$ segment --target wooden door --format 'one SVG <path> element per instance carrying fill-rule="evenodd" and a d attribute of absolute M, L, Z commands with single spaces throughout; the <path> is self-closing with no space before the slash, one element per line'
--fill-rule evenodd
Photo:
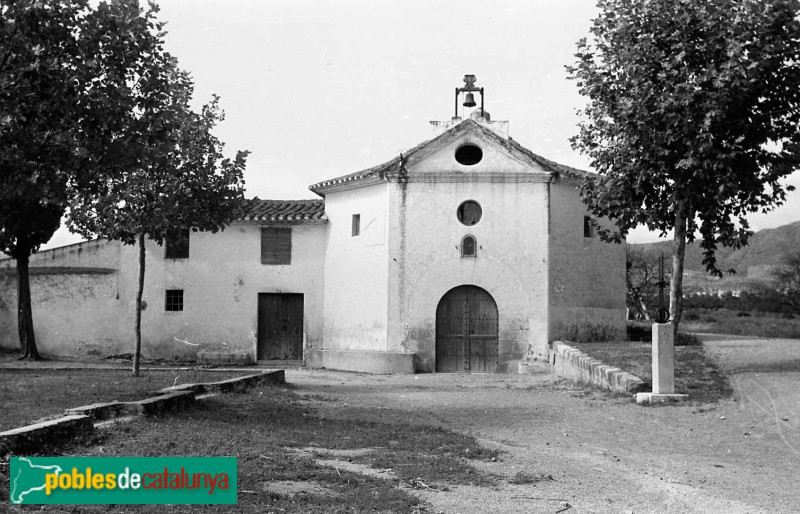
<path fill-rule="evenodd" d="M 303 294 L 271 293 L 259 293 L 258 298 L 258 316 L 257 355 L 259 360 L 302 360 L 303 330 Z"/>
<path fill-rule="evenodd" d="M 495 372 L 497 368 L 498 346 L 498 311 L 495 301 L 488 292 L 476 286 L 464 285 L 453 289 L 444 295 L 437 306 L 436 319 L 436 372 Z"/>

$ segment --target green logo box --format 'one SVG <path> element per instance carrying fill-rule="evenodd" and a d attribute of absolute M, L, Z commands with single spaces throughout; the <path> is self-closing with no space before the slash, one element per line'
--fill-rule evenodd
<path fill-rule="evenodd" d="M 10 461 L 10 504 L 58 504 L 69 505 L 92 504 L 237 504 L 237 457 L 12 457 Z"/>

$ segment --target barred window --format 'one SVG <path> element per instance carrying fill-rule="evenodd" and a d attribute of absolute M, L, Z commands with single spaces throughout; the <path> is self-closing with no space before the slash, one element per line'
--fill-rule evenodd
<path fill-rule="evenodd" d="M 360 214 L 353 214 L 352 217 L 352 224 L 351 237 L 355 237 L 360 235 Z"/>
<path fill-rule="evenodd" d="M 183 290 L 166 290 L 165 301 L 165 311 L 183 311 L 184 299 Z"/>

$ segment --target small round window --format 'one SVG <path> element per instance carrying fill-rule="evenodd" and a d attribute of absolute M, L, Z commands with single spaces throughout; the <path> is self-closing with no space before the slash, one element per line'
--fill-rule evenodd
<path fill-rule="evenodd" d="M 477 202 L 470 200 L 464 202 L 458 207 L 457 214 L 458 220 L 463 224 L 467 226 L 472 226 L 477 224 L 481 220 L 482 214 L 482 210 L 480 206 Z"/>
<path fill-rule="evenodd" d="M 463 165 L 471 166 L 481 161 L 483 154 L 481 148 L 473 144 L 466 144 L 461 146 L 456 150 L 455 155 L 456 161 Z"/>

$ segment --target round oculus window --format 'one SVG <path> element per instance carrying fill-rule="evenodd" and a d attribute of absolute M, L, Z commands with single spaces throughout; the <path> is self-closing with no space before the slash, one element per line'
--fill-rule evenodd
<path fill-rule="evenodd" d="M 469 166 L 477 164 L 482 160 L 483 154 L 481 148 L 473 144 L 468 143 L 461 146 L 456 150 L 455 155 L 456 161 L 463 165 Z"/>
<path fill-rule="evenodd" d="M 482 209 L 478 203 L 471 200 L 463 202 L 458 208 L 457 213 L 458 220 L 465 226 L 472 226 L 477 224 L 481 220 L 482 214 Z"/>

